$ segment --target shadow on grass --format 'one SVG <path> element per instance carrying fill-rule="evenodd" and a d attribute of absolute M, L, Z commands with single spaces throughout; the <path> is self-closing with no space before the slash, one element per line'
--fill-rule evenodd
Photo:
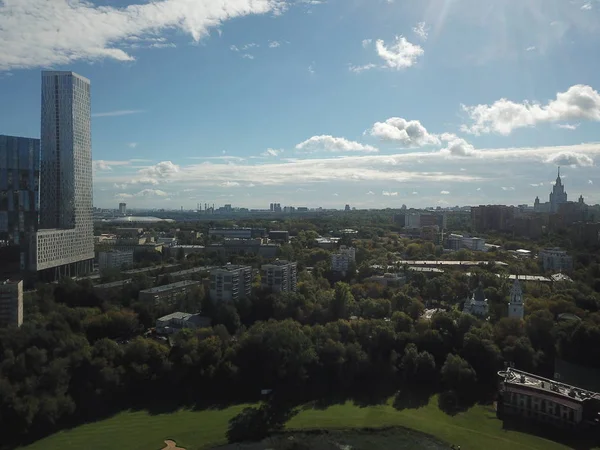
<path fill-rule="evenodd" d="M 556 442 L 577 450 L 591 450 L 600 447 L 600 430 L 596 429 L 574 433 L 572 430 L 563 429 L 549 424 L 542 424 L 526 420 L 522 418 L 505 417 L 503 420 L 503 430 L 510 431 L 515 431 L 536 436 Z"/>

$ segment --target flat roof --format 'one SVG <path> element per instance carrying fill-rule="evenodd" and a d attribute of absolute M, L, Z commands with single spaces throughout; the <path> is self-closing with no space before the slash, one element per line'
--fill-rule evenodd
<path fill-rule="evenodd" d="M 98 288 L 101 289 L 106 289 L 110 288 L 121 287 L 132 282 L 132 280 L 130 279 L 124 279 L 126 280 L 121 280 L 108 283 L 100 284 L 94 286 L 94 289 Z"/>
<path fill-rule="evenodd" d="M 226 271 L 236 271 L 242 269 L 251 269 L 251 266 L 245 265 L 235 265 L 229 264 L 224 266 L 214 267 L 210 271 L 214 270 L 219 271 L 219 270 Z"/>
<path fill-rule="evenodd" d="M 409 260 L 398 260 L 395 264 L 414 266 L 476 266 L 481 264 L 485 264 L 492 263 L 499 266 L 508 266 L 508 264 L 500 261 L 467 261 L 431 260 L 420 260 L 415 261 Z"/>
<path fill-rule="evenodd" d="M 498 372 L 498 375 L 504 379 L 504 383 L 515 386 L 521 386 L 541 391 L 575 401 L 581 402 L 592 398 L 596 398 L 600 400 L 600 394 L 548 379 L 512 368 L 507 368 L 506 370 Z"/>
<path fill-rule="evenodd" d="M 200 282 L 196 281 L 189 280 L 181 281 L 162 286 L 159 286 L 144 290 L 140 291 L 140 293 L 154 294 L 163 292 L 167 292 L 171 290 L 178 289 L 201 284 Z"/>
<path fill-rule="evenodd" d="M 205 271 L 208 271 L 214 267 L 210 266 L 201 266 L 203 267 L 198 267 L 180 271 L 170 273 L 169 275 L 170 275 L 174 277 L 180 276 L 184 276 L 189 274 L 193 274 Z"/>

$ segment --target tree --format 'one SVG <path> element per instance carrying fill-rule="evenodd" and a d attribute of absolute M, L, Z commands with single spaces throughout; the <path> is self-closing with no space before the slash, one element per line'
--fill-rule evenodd
<path fill-rule="evenodd" d="M 355 305 L 355 301 L 351 291 L 350 287 L 347 283 L 339 282 L 335 284 L 335 294 L 330 304 L 329 309 L 330 316 L 332 320 L 345 319 L 349 317 L 354 311 Z"/>
<path fill-rule="evenodd" d="M 454 390 L 460 393 L 467 393 L 477 382 L 477 375 L 475 371 L 468 362 L 459 356 L 454 354 L 448 354 L 441 371 L 442 382 L 447 389 Z"/>

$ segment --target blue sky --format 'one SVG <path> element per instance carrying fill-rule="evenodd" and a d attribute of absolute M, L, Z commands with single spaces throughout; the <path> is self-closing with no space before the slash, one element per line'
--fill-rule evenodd
<path fill-rule="evenodd" d="M 0 134 L 39 137 L 40 71 L 44 69 L 72 70 L 92 80 L 94 205 L 113 208 L 120 200 L 138 208 L 192 208 L 199 202 L 263 208 L 273 201 L 284 205 L 338 207 L 452 206 L 486 203 L 531 204 L 537 194 L 545 202 L 560 164 L 571 200 L 583 194 L 589 204 L 600 203 L 600 173 L 596 165 L 600 152 L 600 82 L 600 1 L 594 0 L 232 0 L 92 1 L 0 0 Z"/>

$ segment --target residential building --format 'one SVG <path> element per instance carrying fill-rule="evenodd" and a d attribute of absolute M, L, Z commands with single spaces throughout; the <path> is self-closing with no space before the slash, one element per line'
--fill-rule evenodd
<path fill-rule="evenodd" d="M 315 239 L 315 243 L 317 247 L 324 249 L 331 250 L 335 249 L 338 245 L 341 239 L 342 238 L 330 237 L 319 237 Z"/>
<path fill-rule="evenodd" d="M 385 273 L 382 275 L 374 275 L 365 279 L 364 282 L 369 282 L 381 284 L 381 285 L 386 287 L 391 286 L 398 287 L 403 286 L 406 282 L 406 276 L 401 274 L 395 273 Z"/>
<path fill-rule="evenodd" d="M 570 272 L 573 268 L 573 258 L 567 254 L 566 250 L 563 250 L 559 248 L 549 248 L 539 252 L 538 256 L 544 271 L 562 272 L 563 271 Z"/>
<path fill-rule="evenodd" d="M 116 229 L 116 235 L 120 238 L 137 238 L 141 236 L 143 234 L 144 230 L 143 228 L 131 227 L 120 227 Z"/>
<path fill-rule="evenodd" d="M 109 251 L 102 251 L 98 253 L 98 265 L 100 270 L 110 269 L 113 268 L 120 269 L 129 266 L 133 265 L 133 257 L 134 253 L 133 250 L 111 250 Z"/>
<path fill-rule="evenodd" d="M 289 231 L 288 231 L 272 230 L 274 231 L 269 231 L 268 236 L 269 240 L 280 243 L 288 243 L 290 239 L 289 235 Z"/>
<path fill-rule="evenodd" d="M 262 228 L 209 228 L 209 238 L 217 237 L 231 239 L 247 239 L 260 238 L 266 236 L 266 229 Z"/>
<path fill-rule="evenodd" d="M 497 412 L 500 417 L 511 416 L 516 416 L 554 426 L 570 428 L 589 427 L 597 426 L 600 421 L 600 394 L 569 385 L 511 368 L 498 372 L 500 384 Z"/>
<path fill-rule="evenodd" d="M 122 293 L 124 288 L 132 283 L 132 279 L 126 279 L 113 282 L 100 284 L 94 286 L 93 290 L 97 297 L 103 300 L 108 300 Z"/>
<path fill-rule="evenodd" d="M 332 255 L 331 260 L 332 271 L 345 274 L 349 269 L 355 262 L 355 256 L 356 250 L 352 247 L 341 246 L 338 252 Z"/>
<path fill-rule="evenodd" d="M 38 227 L 40 163 L 40 139 L 35 139 L 0 135 L 0 258 L 2 269 L 7 274 L 14 274 L 27 270 L 30 264 L 29 236 L 36 232 Z"/>
<path fill-rule="evenodd" d="M 197 280 L 201 279 L 203 275 L 207 275 L 210 271 L 211 267 L 198 267 L 189 269 L 175 272 L 167 273 L 171 280 L 175 281 L 179 281 L 191 279 L 195 279 Z"/>
<path fill-rule="evenodd" d="M 6 280 L 0 283 L 0 327 L 13 326 L 20 327 L 23 322 L 23 280 L 16 281 Z"/>
<path fill-rule="evenodd" d="M 156 322 L 156 332 L 160 334 L 172 334 L 184 329 L 194 329 L 210 327 L 211 325 L 211 319 L 200 314 L 193 314 L 181 312 L 174 312 L 174 313 L 158 318 Z"/>
<path fill-rule="evenodd" d="M 463 237 L 462 240 L 462 246 L 473 251 L 485 251 L 485 240 L 481 238 L 475 237 Z"/>
<path fill-rule="evenodd" d="M 124 215 L 126 215 L 127 211 L 126 203 L 119 203 L 119 214 Z"/>
<path fill-rule="evenodd" d="M 207 245 L 205 250 L 207 253 L 216 252 L 226 256 L 234 254 L 238 255 L 243 254 L 252 254 L 261 256 L 265 258 L 271 258 L 275 257 L 279 248 L 279 244 L 263 244 L 261 239 L 226 239 L 221 243 Z"/>
<path fill-rule="evenodd" d="M 503 231 L 511 231 L 512 229 L 515 216 L 515 208 L 511 206 L 499 205 L 479 205 L 481 206 L 471 208 L 471 226 L 474 232 Z"/>
<path fill-rule="evenodd" d="M 466 300 L 464 305 L 463 312 L 482 318 L 487 318 L 489 312 L 489 308 L 488 301 L 485 297 L 485 294 L 481 282 L 474 292 L 472 297 Z"/>
<path fill-rule="evenodd" d="M 194 288 L 201 285 L 199 281 L 186 280 L 166 285 L 160 286 L 140 291 L 139 294 L 139 300 L 148 302 L 152 301 L 156 303 L 164 301 L 169 302 L 175 301 L 179 295 L 184 295 Z"/>
<path fill-rule="evenodd" d="M 451 234 L 447 237 L 446 242 L 446 248 L 453 251 L 457 251 L 461 249 L 462 249 L 463 236 L 461 235 L 455 234 Z"/>
<path fill-rule="evenodd" d="M 522 289 L 518 277 L 514 282 L 512 287 L 510 291 L 510 301 L 508 307 L 508 318 L 516 318 L 522 320 L 524 316 L 524 305 Z"/>
<path fill-rule="evenodd" d="M 92 212 L 92 174 L 90 81 L 72 72 L 44 71 L 42 75 L 41 140 L 40 203 L 40 215 L 39 230 L 32 242 L 34 260 L 31 269 L 37 272 L 39 277 L 45 279 L 56 279 L 62 276 L 77 276 L 93 271 L 94 247 Z"/>
<path fill-rule="evenodd" d="M 271 290 L 275 292 L 295 292 L 297 285 L 297 263 L 284 260 L 277 260 L 272 263 L 261 265 L 261 284 L 263 288 Z"/>
<path fill-rule="evenodd" d="M 216 302 L 227 302 L 236 301 L 244 298 L 248 298 L 251 294 L 252 270 L 250 266 L 226 264 L 228 265 L 212 269 L 210 273 L 210 298 Z"/>

